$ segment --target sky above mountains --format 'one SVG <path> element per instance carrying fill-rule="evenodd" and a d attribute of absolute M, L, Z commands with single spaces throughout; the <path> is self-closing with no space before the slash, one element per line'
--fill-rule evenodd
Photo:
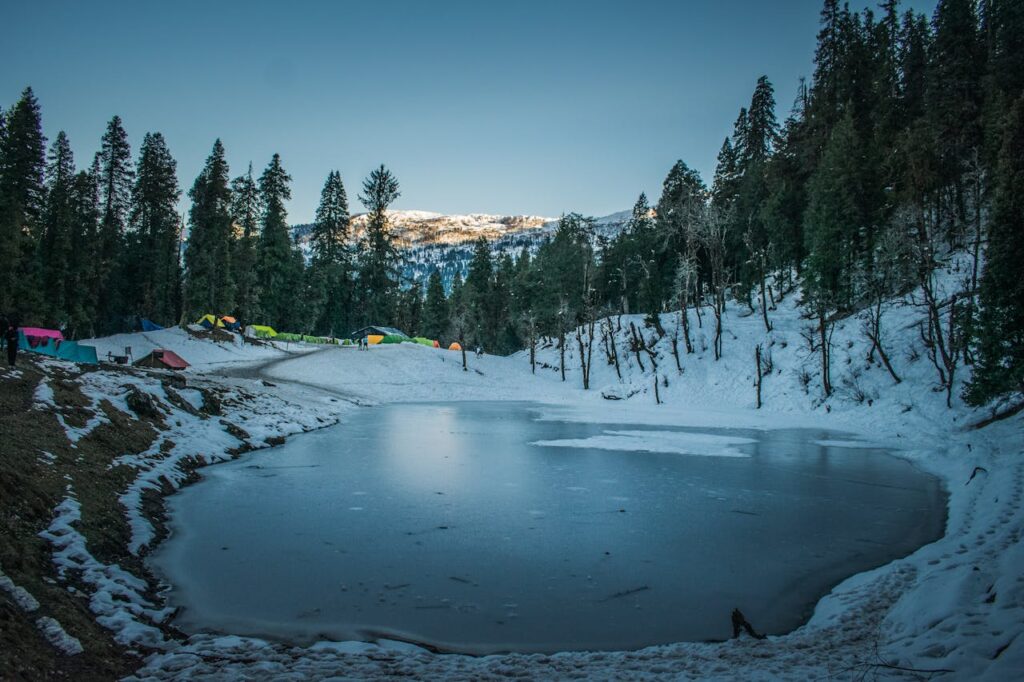
<path fill-rule="evenodd" d="M 121 115 L 135 151 L 146 131 L 162 131 L 178 164 L 179 181 L 187 191 L 218 136 L 225 144 L 233 176 L 244 172 L 251 160 L 257 175 L 276 151 L 293 178 L 290 221 L 311 221 L 328 170 L 340 169 L 354 213 L 362 210 L 355 197 L 364 176 L 383 162 L 401 182 L 402 196 L 394 206 L 444 212 L 555 215 L 572 210 L 599 216 L 628 208 L 643 191 L 655 202 L 665 175 L 676 159 L 683 159 L 710 183 L 718 151 L 741 106 L 747 105 L 758 76 L 766 74 L 775 86 L 780 121 L 788 114 L 800 76 L 810 76 L 821 0 L 685 2 L 271 2 L 39 2 L 2 3 L 7 35 L 0 45 L 0 107 L 11 107 L 24 87 L 31 84 L 42 106 L 44 132 L 52 140 L 60 129 L 68 132 L 79 166 L 88 165 L 110 116 Z M 936 2 L 915 0 L 902 5 L 931 15 Z"/>

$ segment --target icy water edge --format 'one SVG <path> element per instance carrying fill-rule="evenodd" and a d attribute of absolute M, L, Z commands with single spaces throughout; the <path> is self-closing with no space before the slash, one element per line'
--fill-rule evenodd
<path fill-rule="evenodd" d="M 361 410 L 343 424 L 292 438 L 286 444 L 203 470 L 205 479 L 168 499 L 172 536 L 151 556 L 151 563 L 170 585 L 169 604 L 183 607 L 175 622 L 187 632 L 212 631 L 296 641 L 399 638 L 465 652 L 635 649 L 652 644 L 727 638 L 731 608 L 740 607 L 757 628 L 772 634 L 790 631 L 807 620 L 816 602 L 843 578 L 884 564 L 942 536 L 946 501 L 939 480 L 878 448 L 829 431 L 783 429 L 768 431 L 576 423 L 537 420 L 537 404 L 469 402 L 443 404 L 400 404 Z"/>

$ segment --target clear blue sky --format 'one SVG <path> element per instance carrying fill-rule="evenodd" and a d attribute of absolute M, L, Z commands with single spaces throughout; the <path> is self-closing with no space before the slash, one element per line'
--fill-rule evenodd
<path fill-rule="evenodd" d="M 5 27 L 0 45 L 0 107 L 9 108 L 25 85 L 32 85 L 42 105 L 44 131 L 51 140 L 61 128 L 68 133 L 80 167 L 88 164 L 111 115 L 121 115 L 135 152 L 145 131 L 162 131 L 177 162 L 182 189 L 190 187 L 216 137 L 223 139 L 234 176 L 252 161 L 257 174 L 277 151 L 294 179 L 290 221 L 311 221 L 327 171 L 340 169 L 354 212 L 363 210 L 355 199 L 363 177 L 382 162 L 396 173 L 403 193 L 395 207 L 441 211 L 555 215 L 570 210 L 598 216 L 629 208 L 641 190 L 655 201 L 667 170 L 680 157 L 710 181 L 718 148 L 762 73 L 775 84 L 780 121 L 790 109 L 799 75 L 810 76 L 821 0 L 658 2 L 501 2 L 341 2 L 66 2 L 1 0 Z M 935 0 L 905 0 L 902 5 L 932 14 Z"/>

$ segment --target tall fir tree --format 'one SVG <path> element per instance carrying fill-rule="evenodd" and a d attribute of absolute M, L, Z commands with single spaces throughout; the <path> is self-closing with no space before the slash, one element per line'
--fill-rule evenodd
<path fill-rule="evenodd" d="M 89 170 L 80 171 L 74 178 L 73 190 L 74 221 L 71 231 L 71 243 L 66 310 L 68 317 L 68 327 L 71 337 L 92 337 L 96 335 L 97 302 L 95 293 L 98 288 L 99 276 L 98 254 L 99 244 L 99 222 L 101 211 L 99 186 L 100 170 L 98 156 L 94 158 Z"/>
<path fill-rule="evenodd" d="M 934 40 L 931 51 L 928 74 L 927 90 L 930 125 L 939 162 L 939 180 L 942 186 L 954 188 L 953 206 L 949 207 L 948 219 L 962 221 L 967 211 L 962 179 L 974 154 L 980 149 L 982 137 L 981 119 L 984 54 L 978 31 L 975 0 L 939 0 L 933 19 Z"/>
<path fill-rule="evenodd" d="M 976 341 L 978 361 L 967 397 L 974 404 L 982 404 L 994 397 L 1008 393 L 1024 391 L 1024 279 L 1020 276 L 1024 262 L 1024 95 L 1018 98 L 1005 123 L 1003 142 L 999 157 L 996 186 L 985 262 L 980 284 L 981 309 Z"/>
<path fill-rule="evenodd" d="M 294 257 L 292 240 L 288 229 L 285 202 L 291 198 L 290 184 L 291 178 L 282 166 L 279 154 L 275 154 L 258 181 L 263 210 L 262 229 L 258 246 L 258 266 L 261 284 L 260 315 L 262 323 L 277 327 L 289 322 L 294 316 L 294 292 L 299 290 L 303 272 L 295 267 L 301 263 Z"/>
<path fill-rule="evenodd" d="M 147 133 L 141 145 L 135 184 L 133 188 L 128 252 L 132 255 L 131 262 L 129 290 L 135 294 L 125 296 L 137 314 L 163 325 L 173 325 L 180 317 L 180 302 L 177 297 L 180 286 L 181 271 L 179 259 L 180 219 L 176 207 L 181 194 L 176 175 L 176 164 L 161 133 Z"/>
<path fill-rule="evenodd" d="M 72 151 L 66 133 L 60 131 L 50 149 L 46 172 L 47 193 L 39 249 L 39 255 L 43 297 L 42 320 L 58 328 L 67 328 L 68 286 L 71 279 L 70 263 L 75 215 L 74 189 L 75 169 Z"/>
<path fill-rule="evenodd" d="M 259 238 L 262 209 L 258 186 L 254 178 L 251 161 L 247 173 L 234 179 L 231 186 L 232 205 L 231 210 L 233 223 L 232 260 L 236 292 L 236 305 L 237 315 L 244 325 L 254 323 L 260 295 L 259 276 L 257 269 L 257 246 Z"/>
<path fill-rule="evenodd" d="M 310 239 L 310 245 L 313 256 L 311 266 L 311 286 L 318 290 L 310 293 L 322 302 L 317 312 L 318 328 L 321 332 L 334 335 L 346 334 L 353 329 L 351 316 L 352 274 L 350 240 L 350 217 L 346 192 L 339 171 L 330 171 L 322 191 Z"/>
<path fill-rule="evenodd" d="M 493 259 L 488 241 L 482 237 L 477 239 L 474 245 L 474 253 L 465 282 L 463 294 L 469 317 L 469 325 L 466 340 L 474 345 L 481 345 L 489 350 L 494 347 L 497 333 L 493 308 L 492 289 L 494 270 Z"/>
<path fill-rule="evenodd" d="M 362 261 L 359 265 L 358 284 L 364 317 L 363 322 L 370 324 L 386 324 L 394 319 L 394 307 L 399 284 L 398 277 L 399 254 L 393 243 L 388 224 L 387 208 L 400 196 L 399 183 L 390 171 L 383 165 L 372 171 L 364 181 L 359 199 L 369 213 L 362 251 Z"/>
<path fill-rule="evenodd" d="M 0 309 L 27 318 L 36 313 L 40 303 L 34 280 L 35 249 L 45 200 L 44 174 L 45 166 L 45 138 L 42 132 L 40 106 L 31 88 L 26 88 L 18 101 L 7 114 L 0 146 L 0 264 Z"/>
<path fill-rule="evenodd" d="M 223 315 L 234 311 L 234 284 L 231 257 L 233 233 L 229 171 L 222 142 L 217 139 L 208 158 L 188 194 L 192 202 L 189 214 L 189 234 L 184 256 L 185 274 L 183 312 L 185 319 L 191 321 L 204 314 Z"/>
<path fill-rule="evenodd" d="M 422 335 L 432 339 L 441 340 L 445 335 L 448 325 L 448 306 L 440 271 L 435 268 L 429 275 L 423 312 Z"/>
<path fill-rule="evenodd" d="M 97 323 L 99 331 L 108 333 L 125 330 L 129 325 L 129 319 L 122 294 L 126 286 L 124 267 L 128 264 L 124 248 L 134 177 L 130 148 L 125 130 L 119 117 L 115 115 L 108 124 L 101 141 L 101 149 L 99 153 L 101 214 L 98 251 Z"/>

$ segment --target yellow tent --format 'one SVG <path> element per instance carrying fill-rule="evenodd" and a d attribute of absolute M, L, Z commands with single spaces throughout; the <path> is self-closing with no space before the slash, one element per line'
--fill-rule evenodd
<path fill-rule="evenodd" d="M 373 335 L 371 334 L 366 337 L 368 341 L 369 345 L 376 345 L 380 343 L 384 339 L 384 335 Z"/>
<path fill-rule="evenodd" d="M 449 350 L 454 351 L 461 351 L 462 349 L 461 345 L 457 342 L 452 342 L 449 347 Z"/>
<path fill-rule="evenodd" d="M 208 329 L 223 328 L 225 324 L 218 318 L 210 314 L 205 314 L 195 323 Z"/>

